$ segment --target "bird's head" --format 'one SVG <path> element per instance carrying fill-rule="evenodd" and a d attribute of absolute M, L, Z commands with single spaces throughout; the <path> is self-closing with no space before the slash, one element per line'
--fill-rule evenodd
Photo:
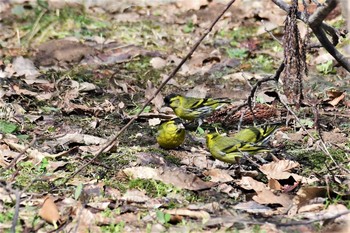
<path fill-rule="evenodd" d="M 181 96 L 176 94 L 171 94 L 169 95 L 164 98 L 164 102 L 166 106 L 171 107 L 176 107 L 180 105 L 180 100 Z"/>

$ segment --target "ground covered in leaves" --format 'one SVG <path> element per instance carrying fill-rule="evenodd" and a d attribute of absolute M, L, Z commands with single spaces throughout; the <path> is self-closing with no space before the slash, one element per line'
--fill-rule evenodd
<path fill-rule="evenodd" d="M 230 118 L 229 124 L 223 122 L 221 113 L 214 116 L 197 131 L 188 133 L 199 140 L 194 141 L 187 136 L 184 144 L 173 150 L 164 150 L 157 145 L 155 137 L 159 123 L 174 116 L 171 109 L 163 106 L 163 97 L 171 93 L 178 93 L 196 97 L 226 97 L 233 100 L 232 109 L 246 101 L 255 83 L 265 77 L 273 75 L 283 60 L 283 48 L 281 44 L 286 13 L 271 1 L 237 0 L 211 31 L 190 59 L 129 128 L 119 136 L 117 144 L 109 147 L 94 160 L 90 161 L 98 152 L 141 108 L 143 104 L 166 78 L 225 7 L 224 1 L 199 0 L 141 4 L 131 1 L 93 1 L 87 5 L 65 5 L 60 1 L 21 1 L 0 3 L 0 80 L 1 84 L 0 125 L 0 232 L 50 232 L 59 229 L 63 232 L 329 232 L 348 232 L 350 227 L 349 200 L 350 103 L 346 93 L 350 88 L 349 74 L 323 49 L 313 49 L 307 54 L 308 74 L 302 87 L 306 105 L 294 110 L 295 117 L 273 95 L 281 89 L 273 82 L 265 83 L 259 87 L 254 100 L 261 125 L 278 122 L 283 125 L 269 142 L 276 151 L 274 160 L 271 155 L 262 154 L 249 160 L 242 159 L 240 165 L 223 163 L 212 158 L 205 145 L 201 143 L 206 133 L 215 131 L 231 133 L 253 124 L 252 119 L 241 120 L 242 113 L 249 115 L 249 110 L 241 110 Z M 328 16 L 327 23 L 338 29 L 344 29 L 345 23 L 339 7 Z M 343 38 L 338 47 L 344 51 L 350 40 Z M 305 34 L 307 28 L 300 22 L 300 32 Z"/>

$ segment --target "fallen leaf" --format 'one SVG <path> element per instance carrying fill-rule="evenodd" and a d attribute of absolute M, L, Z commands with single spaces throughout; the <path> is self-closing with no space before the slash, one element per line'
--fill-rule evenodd
<path fill-rule="evenodd" d="M 150 80 L 148 80 L 147 83 L 147 87 L 145 91 L 145 97 L 146 99 L 150 99 L 153 96 L 157 89 L 155 88 Z M 164 102 L 163 100 L 164 98 L 162 94 L 160 93 L 158 93 L 155 98 L 151 101 L 152 105 L 153 103 L 157 109 L 159 109 L 163 106 Z"/>
<path fill-rule="evenodd" d="M 185 96 L 189 97 L 200 98 L 205 98 L 207 93 L 207 88 L 205 84 L 200 84 L 202 85 L 197 85 L 192 89 L 188 91 L 187 92 Z"/>
<path fill-rule="evenodd" d="M 232 181 L 234 179 L 228 174 L 227 170 L 217 169 L 211 169 L 204 172 L 202 173 L 206 176 L 209 176 L 211 182 L 217 182 L 224 183 Z"/>
<path fill-rule="evenodd" d="M 261 182 L 255 180 L 251 177 L 245 176 L 241 178 L 241 179 L 237 184 L 243 188 L 247 190 L 253 190 L 257 192 L 264 190 L 267 188 L 265 184 Z"/>
<path fill-rule="evenodd" d="M 241 210 L 245 211 L 249 213 L 255 213 L 253 214 L 261 213 L 268 214 L 268 216 L 270 211 L 272 215 L 272 208 L 266 206 L 258 203 L 254 201 L 249 201 L 247 202 L 243 202 L 239 203 L 233 207 L 234 209 Z"/>
<path fill-rule="evenodd" d="M 57 224 L 60 218 L 60 215 L 57 207 L 55 203 L 54 202 L 53 198 L 49 195 L 44 199 L 43 204 L 40 210 L 39 211 L 39 216 L 42 218 L 46 221 L 54 225 L 54 226 L 57 230 Z"/>
<path fill-rule="evenodd" d="M 164 210 L 164 212 L 173 215 L 179 215 L 191 217 L 191 218 L 202 219 L 204 223 L 208 221 L 210 218 L 210 214 L 207 212 L 202 210 L 200 211 L 194 211 L 186 209 L 172 209 L 170 210 Z"/>
<path fill-rule="evenodd" d="M 302 206 L 310 204 L 310 201 L 316 198 L 326 198 L 327 196 L 327 189 L 324 187 L 301 187 L 298 191 L 296 195 L 293 200 L 295 206 L 296 205 L 299 210 Z"/>
<path fill-rule="evenodd" d="M 67 134 L 59 138 L 57 138 L 57 142 L 60 146 L 61 145 L 72 143 L 78 143 L 86 145 L 99 145 L 104 144 L 107 140 L 103 138 L 98 137 L 91 135 L 85 134 L 81 134 L 77 132 L 75 133 L 73 133 Z"/>
<path fill-rule="evenodd" d="M 253 200 L 260 204 L 267 204 L 265 205 L 272 204 L 279 204 L 284 207 L 287 208 L 289 208 L 292 204 L 293 203 L 291 197 L 288 195 L 284 193 L 282 193 L 279 195 L 274 194 L 271 190 L 265 189 L 257 192 L 257 195 L 253 196 Z"/>
<path fill-rule="evenodd" d="M 153 68 L 157 69 L 161 69 L 167 65 L 167 61 L 159 57 L 155 57 L 150 60 L 150 64 L 151 64 Z"/>
<path fill-rule="evenodd" d="M 330 101 L 328 101 L 328 105 L 329 104 L 333 106 L 336 106 L 339 102 L 345 98 L 345 93 L 343 93 L 343 94 L 337 97 Z"/>
<path fill-rule="evenodd" d="M 278 180 L 272 178 L 270 179 L 269 179 L 268 183 L 268 187 L 273 190 L 278 190 L 278 191 L 282 190 L 282 186 L 281 185 L 278 181 Z"/>
<path fill-rule="evenodd" d="M 143 203 L 149 200 L 149 198 L 145 193 L 144 191 L 136 190 L 127 190 L 127 191 L 122 197 L 120 200 L 126 201 L 129 202 L 139 203 Z"/>
<path fill-rule="evenodd" d="M 214 186 L 216 184 L 212 182 L 206 182 L 202 180 L 195 175 L 187 172 L 179 168 L 173 168 L 165 167 L 157 169 L 148 167 L 130 167 L 132 168 L 127 168 L 123 170 L 125 174 L 134 178 L 151 179 L 159 180 L 165 183 L 174 185 L 174 186 L 190 190 L 200 190 L 207 189 Z"/>
<path fill-rule="evenodd" d="M 16 76 L 23 76 L 23 75 L 28 79 L 34 79 L 40 75 L 40 74 L 39 70 L 35 67 L 33 62 L 30 59 L 24 58 L 21 56 L 20 57 L 16 57 L 12 63 L 12 67 L 15 72 L 16 72 Z"/>
<path fill-rule="evenodd" d="M 160 118 L 152 118 L 148 120 L 149 126 L 156 126 L 160 124 L 161 122 Z"/>
<path fill-rule="evenodd" d="M 293 174 L 289 172 L 291 169 L 299 167 L 301 165 L 297 162 L 296 162 L 288 160 L 280 160 L 276 162 L 273 162 L 260 166 L 259 170 L 265 174 L 268 178 L 273 178 L 278 180 L 281 179 L 287 179 L 291 176 L 297 178 L 296 181 L 300 181 L 302 177 L 295 174 Z"/>

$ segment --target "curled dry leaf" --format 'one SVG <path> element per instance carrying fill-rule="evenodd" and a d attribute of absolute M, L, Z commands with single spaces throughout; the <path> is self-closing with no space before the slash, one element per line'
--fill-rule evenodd
<path fill-rule="evenodd" d="M 344 93 L 339 96 L 330 101 L 328 101 L 328 105 L 329 104 L 333 106 L 339 105 L 338 104 L 339 102 L 345 98 L 345 93 Z"/>
<path fill-rule="evenodd" d="M 45 198 L 42 206 L 40 210 L 39 211 L 39 216 L 45 220 L 46 221 L 54 225 L 57 230 L 57 222 L 59 221 L 60 217 L 60 215 L 57 207 L 53 199 L 50 195 Z"/>
<path fill-rule="evenodd" d="M 145 192 L 138 190 L 129 190 L 123 195 L 124 196 L 120 199 L 129 202 L 139 203 L 143 203 L 149 200 L 149 198 L 145 193 Z"/>
<path fill-rule="evenodd" d="M 326 198 L 327 194 L 327 189 L 324 187 L 303 187 L 298 190 L 297 194 L 294 198 L 294 200 L 293 201 L 295 206 L 296 204 L 298 208 L 301 208 L 302 206 L 310 204 L 311 201 L 317 198 L 322 198 L 322 199 Z"/>

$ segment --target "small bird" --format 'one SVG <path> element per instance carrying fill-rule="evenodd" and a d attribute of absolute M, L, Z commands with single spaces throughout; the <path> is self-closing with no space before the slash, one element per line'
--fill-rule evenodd
<path fill-rule="evenodd" d="M 206 143 L 208 148 L 210 152 L 213 157 L 224 162 L 231 163 L 237 163 L 240 157 L 242 157 L 242 153 L 254 154 L 256 153 L 269 151 L 269 149 L 265 146 L 239 140 L 238 140 L 233 137 L 224 136 L 217 133 L 211 134 L 206 134 Z"/>
<path fill-rule="evenodd" d="M 182 122 L 178 117 L 174 119 L 163 123 L 159 126 L 156 138 L 157 141 L 160 146 L 165 149 L 171 149 L 175 148 L 179 146 L 184 142 L 185 136 L 185 128 Z"/>
<path fill-rule="evenodd" d="M 278 127 L 277 123 L 272 125 L 266 125 L 262 128 L 252 127 L 245 129 L 244 129 L 233 135 L 233 138 L 240 141 L 251 143 L 256 143 L 263 144 L 267 141 L 269 140 L 269 139 Z"/>
<path fill-rule="evenodd" d="M 219 109 L 226 104 L 231 103 L 231 100 L 224 98 L 201 98 L 187 97 L 175 94 L 170 94 L 164 98 L 165 105 L 172 108 L 176 115 L 180 118 L 186 120 L 202 119 L 210 114 L 214 111 Z"/>

